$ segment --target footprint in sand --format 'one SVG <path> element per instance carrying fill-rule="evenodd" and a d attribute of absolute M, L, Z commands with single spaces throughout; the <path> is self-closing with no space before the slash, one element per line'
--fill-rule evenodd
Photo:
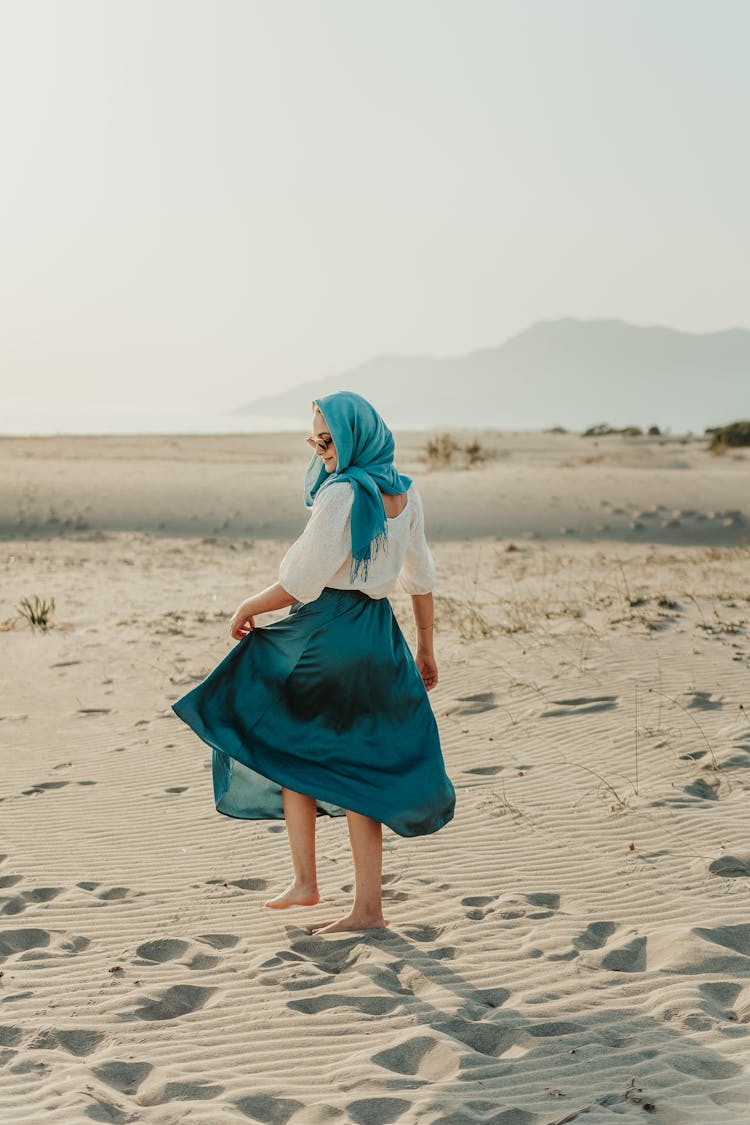
<path fill-rule="evenodd" d="M 110 1101 L 98 1092 L 95 1096 L 95 1102 L 87 1107 L 83 1112 L 83 1116 L 95 1122 L 105 1122 L 109 1125 L 130 1125 L 137 1120 L 130 1110 L 122 1108 L 115 1103 Z"/>
<path fill-rule="evenodd" d="M 295 1114 L 300 1110 L 305 1109 L 305 1104 L 295 1099 L 291 1099 L 264 1093 L 243 1097 L 234 1103 L 238 1110 L 253 1121 L 273 1123 L 273 1125 L 284 1125 Z"/>
<path fill-rule="evenodd" d="M 517 1057 L 526 1053 L 535 1044 L 528 1028 L 524 1030 L 478 1021 L 471 1021 L 459 1018 L 454 1018 L 444 1021 L 437 1022 L 433 1025 L 435 1030 L 456 1040 L 477 1053 L 489 1057 L 497 1058 L 506 1057 Z"/>
<path fill-rule="evenodd" d="M 533 893 L 526 896 L 528 904 L 538 909 L 533 913 L 527 911 L 526 916 L 532 919 L 537 919 L 549 917 L 560 908 L 560 896 L 556 893 Z"/>
<path fill-rule="evenodd" d="M 750 924 L 743 923 L 734 925 L 728 925 L 711 928 L 695 927 L 692 932 L 701 939 L 731 950 L 744 956 L 750 956 Z"/>
<path fill-rule="evenodd" d="M 50 1050 L 61 1049 L 67 1053 L 76 1057 L 84 1057 L 96 1050 L 106 1037 L 103 1033 L 97 1031 L 85 1029 L 46 1029 L 34 1038 L 28 1045 L 30 1049 Z"/>
<path fill-rule="evenodd" d="M 24 1033 L 21 1028 L 5 1025 L 0 1027 L 0 1046 L 5 1047 L 15 1047 L 19 1045 L 23 1037 Z"/>
<path fill-rule="evenodd" d="M 143 999 L 132 1012 L 123 1013 L 120 1018 L 124 1020 L 138 1019 L 149 1022 L 175 1019 L 203 1008 L 212 995 L 216 992 L 216 988 L 194 986 L 182 984 L 170 987 L 160 994 L 157 999 Z"/>
<path fill-rule="evenodd" d="M 524 917 L 535 920 L 549 917 L 560 908 L 560 896 L 555 893 L 538 892 L 526 895 L 472 896 L 462 899 L 460 905 L 471 908 L 465 913 L 468 920 L 480 920 L 501 908 L 501 917 L 506 920 Z M 535 908 L 529 911 L 529 907 Z"/>
<path fill-rule="evenodd" d="M 723 760 L 721 764 L 723 769 L 739 769 L 746 770 L 749 764 L 746 752 L 733 755 Z"/>
<path fill-rule="evenodd" d="M 196 941 L 202 942 L 217 950 L 232 948 L 237 945 L 240 939 L 237 935 L 218 933 L 209 933 L 196 936 Z"/>
<path fill-rule="evenodd" d="M 115 886 L 98 892 L 94 896 L 98 905 L 105 905 L 112 902 L 118 902 L 143 896 L 143 892 L 120 886 Z M 93 893 L 100 887 L 100 883 L 88 881 L 82 881 L 76 884 L 79 888 Z"/>
<path fill-rule="evenodd" d="M 135 1095 L 141 1085 L 153 1070 L 153 1066 L 147 1062 L 129 1062 L 117 1060 L 113 1060 L 91 1069 L 94 1074 L 100 1081 L 121 1093 L 131 1095 Z"/>
<path fill-rule="evenodd" d="M 703 1001 L 703 1010 L 716 1019 L 732 1022 L 747 1023 L 750 1012 L 750 987 L 731 981 L 702 982 L 699 986 L 699 992 Z"/>
<path fill-rule="evenodd" d="M 692 697 L 687 707 L 692 709 L 709 710 L 718 710 L 724 708 L 725 704 L 722 698 L 714 698 L 712 692 L 704 692 L 696 691 L 692 693 Z"/>
<path fill-rule="evenodd" d="M 482 920 L 495 909 L 498 899 L 493 896 L 469 896 L 461 900 L 461 906 L 469 908 L 466 913 L 466 917 L 471 920 Z"/>
<path fill-rule="evenodd" d="M 546 717 L 587 714 L 608 711 L 616 708 L 618 701 L 618 696 L 604 695 L 605 696 L 581 697 L 553 700 L 554 707 L 543 712 L 541 717 Z"/>
<path fill-rule="evenodd" d="M 716 780 L 709 782 L 702 778 L 698 778 L 683 789 L 684 793 L 691 797 L 696 797 L 702 800 L 718 800 L 718 791 L 720 783 Z"/>
<path fill-rule="evenodd" d="M 422 925 L 406 928 L 404 931 L 404 936 L 414 941 L 421 943 L 430 943 L 439 939 L 443 932 L 442 928 L 429 925 Z"/>
<path fill-rule="evenodd" d="M 242 890 L 254 891 L 259 890 L 265 890 L 268 885 L 268 881 L 261 878 L 246 878 L 228 882 L 228 886 L 234 886 Z"/>
<path fill-rule="evenodd" d="M 377 1065 L 398 1074 L 412 1076 L 425 1082 L 450 1079 L 459 1072 L 461 1053 L 448 1042 L 431 1035 L 409 1036 L 392 1047 L 375 1054 L 371 1061 Z"/>
<path fill-rule="evenodd" d="M 615 923 L 608 921 L 597 921 L 589 924 L 584 931 L 573 938 L 571 947 L 559 953 L 551 953 L 546 956 L 548 960 L 561 962 L 574 960 L 582 952 L 601 949 L 616 930 Z"/>
<path fill-rule="evenodd" d="M 709 864 L 708 869 L 710 873 L 726 878 L 750 878 L 750 853 L 736 856 L 732 855 L 720 856 Z"/>
<path fill-rule="evenodd" d="M 696 1079 L 718 1080 L 734 1077 L 742 1072 L 742 1066 L 726 1058 L 721 1058 L 714 1052 L 705 1052 L 698 1047 L 693 1049 L 669 1056 L 661 1055 L 661 1061 L 681 1073 Z"/>
<path fill-rule="evenodd" d="M 71 783 L 64 781 L 50 781 L 36 784 L 26 790 L 22 791 L 21 795 L 26 796 L 42 794 L 49 790 L 59 789 L 66 786 Z"/>
<path fill-rule="evenodd" d="M 120 1093 L 132 1096 L 136 1095 L 144 1082 L 155 1069 L 149 1062 L 132 1062 L 120 1060 L 113 1060 L 92 1069 L 93 1074 L 102 1082 Z M 223 1086 L 196 1081 L 175 1081 L 166 1083 L 160 1088 L 152 1088 L 142 1104 L 161 1105 L 174 1100 L 211 1100 L 224 1094 Z"/>
<path fill-rule="evenodd" d="M 612 921 L 597 921 L 589 924 L 583 932 L 573 939 L 573 946 L 578 950 L 593 950 L 602 948 L 615 931 L 616 927 Z"/>
<path fill-rule="evenodd" d="M 682 792 L 652 801 L 653 807 L 689 807 L 695 804 L 695 800 L 704 801 L 716 801 L 721 799 L 723 788 L 729 789 L 728 784 L 724 785 L 718 776 L 708 780 L 700 777 L 683 787 Z"/>
<path fill-rule="evenodd" d="M 90 946 L 90 939 L 80 936 L 70 936 L 58 931 L 51 931 L 40 928 L 25 928 L 0 931 L 0 961 L 16 956 L 21 960 L 34 960 L 51 956 L 59 952 L 76 953 Z"/>
<path fill-rule="evenodd" d="M 230 881 L 219 878 L 213 878 L 204 881 L 208 885 L 214 885 L 233 886 L 243 890 L 255 891 L 268 889 L 268 881 L 260 878 L 249 878 Z"/>
<path fill-rule="evenodd" d="M 286 1007 L 308 1014 L 315 1014 L 335 1008 L 348 1008 L 368 1016 L 376 1016 L 390 1014 L 397 1008 L 402 1006 L 403 1002 L 402 998 L 380 995 L 354 995 L 330 993 L 324 996 L 312 997 L 289 1001 Z"/>
<path fill-rule="evenodd" d="M 132 963 L 139 965 L 144 965 L 161 963 L 176 960 L 184 955 L 190 947 L 189 943 L 180 939 L 161 938 L 142 943 L 135 951 L 139 958 Z M 193 970 L 199 969 L 204 970 L 215 967 L 219 962 L 219 958 L 207 954 L 200 950 L 195 952 L 190 961 L 181 963 L 187 968 Z"/>
<path fill-rule="evenodd" d="M 148 1100 L 149 1105 L 163 1104 L 172 1100 L 183 1101 L 197 1100 L 208 1101 L 221 1096 L 224 1092 L 224 1087 L 218 1085 L 196 1081 L 173 1081 L 165 1084 L 161 1090 L 150 1093 Z"/>
<path fill-rule="evenodd" d="M 467 1008 L 475 1009 L 478 1008 L 487 1008 L 494 1009 L 499 1008 L 505 1004 L 510 997 L 511 993 L 507 989 L 500 987 L 481 989 L 483 988 L 474 989 L 467 998 Z"/>
<path fill-rule="evenodd" d="M 389 1125 L 400 1121 L 406 1113 L 413 1109 L 412 1103 L 402 1098 L 384 1097 L 373 1097 L 358 1099 L 349 1103 L 346 1107 L 346 1112 L 350 1120 L 356 1125 Z"/>
<path fill-rule="evenodd" d="M 285 957 L 291 954 L 302 959 L 325 973 L 336 975 L 357 966 L 360 962 L 369 960 L 371 945 L 369 939 L 373 937 L 387 939 L 391 936 L 388 931 L 377 930 L 369 933 L 359 932 L 348 934 L 341 934 L 335 941 L 328 937 L 306 936 L 292 941 L 288 949 L 278 953 L 277 956 Z"/>
<path fill-rule="evenodd" d="M 497 708 L 498 704 L 495 701 L 495 692 L 490 691 L 457 697 L 455 702 L 444 710 L 443 715 L 457 715 L 464 716 L 483 713 Z"/>
<path fill-rule="evenodd" d="M 16 915 L 26 910 L 28 906 L 51 901 L 61 893 L 64 888 L 56 887 L 41 887 L 13 896 L 5 896 L 0 901 L 3 905 L 0 909 L 0 915 Z"/>
<path fill-rule="evenodd" d="M 133 964 L 162 963 L 176 959 L 182 956 L 188 948 L 188 943 L 182 940 L 165 938 L 152 940 L 142 944 L 135 950 L 139 959 Z"/>
<path fill-rule="evenodd" d="M 298 954 L 287 950 L 284 950 L 272 956 L 258 966 L 258 971 L 266 971 L 283 967 L 288 968 L 290 964 L 295 965 L 306 964 L 305 959 Z"/>
<path fill-rule="evenodd" d="M 644 972 L 647 967 L 647 937 L 641 936 L 618 935 L 613 943 L 605 939 L 604 945 L 595 948 L 595 962 L 599 968 L 614 972 L 631 973 Z"/>

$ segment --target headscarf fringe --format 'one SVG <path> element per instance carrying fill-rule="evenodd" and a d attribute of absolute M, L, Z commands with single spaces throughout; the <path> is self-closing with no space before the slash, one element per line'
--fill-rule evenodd
<path fill-rule="evenodd" d="M 360 577 L 362 581 L 367 582 L 370 563 L 382 553 L 387 553 L 388 549 L 387 525 L 370 543 L 364 556 L 360 558 L 352 557 L 349 579 L 352 584 Z"/>

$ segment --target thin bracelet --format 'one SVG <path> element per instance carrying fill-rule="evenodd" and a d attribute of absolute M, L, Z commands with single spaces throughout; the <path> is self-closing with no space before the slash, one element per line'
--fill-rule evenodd
<path fill-rule="evenodd" d="M 423 630 L 433 628 L 433 623 L 428 624 L 430 625 L 421 626 L 417 626 L 418 631 L 419 629 Z"/>

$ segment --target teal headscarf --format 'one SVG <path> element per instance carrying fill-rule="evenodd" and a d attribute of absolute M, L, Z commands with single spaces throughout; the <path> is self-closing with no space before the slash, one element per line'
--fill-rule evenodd
<path fill-rule="evenodd" d="M 392 495 L 405 493 L 411 484 L 411 478 L 398 472 L 393 464 L 394 442 L 392 433 L 380 415 L 366 399 L 354 392 L 342 391 L 314 400 L 323 415 L 337 451 L 337 468 L 332 474 L 327 472 L 321 458 L 315 454 L 306 472 L 304 498 L 307 507 L 311 507 L 318 490 L 333 481 L 348 480 L 354 491 L 351 521 L 352 551 L 351 582 L 360 574 L 366 581 L 370 562 L 387 542 L 387 518 L 380 491 Z"/>

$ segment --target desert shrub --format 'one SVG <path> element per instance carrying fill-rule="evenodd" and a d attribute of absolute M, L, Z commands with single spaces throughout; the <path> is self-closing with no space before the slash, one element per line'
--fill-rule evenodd
<path fill-rule="evenodd" d="M 28 598 L 23 598 L 20 603 L 18 609 L 19 616 L 26 619 L 32 626 L 38 626 L 44 630 L 50 626 L 49 617 L 55 606 L 54 597 L 48 602 L 40 598 L 35 594 L 32 601 Z"/>
<path fill-rule="evenodd" d="M 443 433 L 430 438 L 426 443 L 424 449 L 424 457 L 428 469 L 438 469 L 459 464 L 470 467 L 484 464 L 487 456 L 484 448 L 480 442 L 475 438 L 463 447 L 451 434 Z"/>
<path fill-rule="evenodd" d="M 485 452 L 481 444 L 478 440 L 475 439 L 464 447 L 464 451 L 467 457 L 469 466 L 484 464 L 485 460 Z"/>
<path fill-rule="evenodd" d="M 712 429 L 709 450 L 719 453 L 730 447 L 750 446 L 750 420 L 743 420 L 734 422 L 724 426 Z"/>
<path fill-rule="evenodd" d="M 648 436 L 659 436 L 661 433 L 660 427 L 657 425 L 651 425 L 648 430 Z"/>
<path fill-rule="evenodd" d="M 445 467 L 451 464 L 455 455 L 460 449 L 460 445 L 450 434 L 444 433 L 429 439 L 425 446 L 425 452 L 428 468 L 436 468 Z"/>
<path fill-rule="evenodd" d="M 582 436 L 587 437 L 596 436 L 594 437 L 604 436 L 612 434 L 619 434 L 630 437 L 642 435 L 642 430 L 639 426 L 632 425 L 620 428 L 613 427 L 605 423 L 600 423 L 590 427 L 584 431 Z"/>
<path fill-rule="evenodd" d="M 566 434 L 569 432 L 568 429 L 560 425 L 556 425 L 554 426 L 545 428 L 543 432 L 548 433 L 555 433 Z"/>

